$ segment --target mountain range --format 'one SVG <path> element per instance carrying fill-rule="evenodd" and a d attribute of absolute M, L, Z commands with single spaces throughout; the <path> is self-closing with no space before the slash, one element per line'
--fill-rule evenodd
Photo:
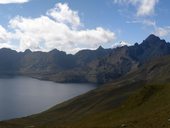
<path fill-rule="evenodd" d="M 164 56 L 170 54 L 170 44 L 165 41 L 154 35 L 150 35 L 140 44 L 137 43 L 132 46 L 125 46 L 109 49 L 105 49 L 101 46 L 95 50 L 83 50 L 78 52 L 74 55 L 70 54 L 66 54 L 65 52 L 55 49 L 49 52 L 42 52 L 40 51 L 34 52 L 27 50 L 24 52 L 19 52 L 9 49 L 4 48 L 0 50 L 0 75 L 25 75 L 41 79 L 54 81 L 57 82 L 79 82 L 77 83 L 84 82 L 82 83 L 88 82 L 92 83 L 103 84 L 109 82 L 113 80 L 121 77 L 138 68 L 143 64 L 152 59 Z"/>
<path fill-rule="evenodd" d="M 0 122 L 0 128 L 169 128 L 170 126 L 170 93 L 170 44 L 154 35 L 150 35 L 140 44 L 135 44 L 132 46 L 124 46 L 112 49 L 105 49 L 101 47 L 95 50 L 86 50 L 80 51 L 74 55 L 69 55 L 63 52 L 56 50 L 47 53 L 41 52 L 31 52 L 29 49 L 22 53 L 18 53 L 8 49 L 1 49 L 0 52 L 6 56 L 4 59 L 0 53 L 0 58 L 5 60 L 1 62 L 1 66 L 9 66 L 8 72 L 3 71 L 8 74 L 22 74 L 42 79 L 51 80 L 59 82 L 92 82 L 102 84 L 98 88 L 87 93 L 55 106 L 47 111 L 34 115 L 18 119 Z M 3 63 L 8 61 L 9 65 L 4 65 Z"/>

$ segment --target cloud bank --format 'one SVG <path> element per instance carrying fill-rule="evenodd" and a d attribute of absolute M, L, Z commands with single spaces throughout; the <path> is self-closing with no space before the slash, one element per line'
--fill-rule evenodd
<path fill-rule="evenodd" d="M 48 10 L 46 14 L 36 18 L 28 18 L 20 16 L 17 16 L 13 18 L 9 21 L 9 29 L 13 31 L 11 32 L 7 31 L 6 29 L 1 26 L 0 27 L 0 43 L 3 44 L 7 41 L 6 46 L 12 47 L 12 48 L 16 46 L 12 45 L 12 41 L 17 42 L 19 42 L 19 46 L 18 46 L 17 50 L 22 51 L 26 49 L 47 51 L 51 50 L 55 48 L 65 51 L 68 53 L 74 53 L 81 49 L 86 49 L 84 48 L 93 49 L 99 46 L 99 45 L 103 45 L 114 41 L 115 37 L 115 33 L 101 27 L 97 27 L 93 29 L 88 29 L 82 28 L 82 24 L 80 18 L 78 14 L 78 11 L 71 10 L 68 5 L 68 4 L 57 3 L 54 8 Z"/>

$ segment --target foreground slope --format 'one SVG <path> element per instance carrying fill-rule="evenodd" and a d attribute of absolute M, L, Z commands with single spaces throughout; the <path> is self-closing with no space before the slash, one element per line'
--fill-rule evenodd
<path fill-rule="evenodd" d="M 123 127 L 132 128 L 166 128 L 170 127 L 170 93 L 170 56 L 166 56 L 158 59 L 154 59 L 145 64 L 141 66 L 135 71 L 127 75 L 120 79 L 115 80 L 111 83 L 101 87 L 88 93 L 84 95 L 79 96 L 73 99 L 61 104 L 56 106 L 49 110 L 40 114 L 20 119 L 12 120 L 4 122 L 0 122 L 0 128 L 27 128 L 31 127 L 40 128 L 119 128 Z"/>

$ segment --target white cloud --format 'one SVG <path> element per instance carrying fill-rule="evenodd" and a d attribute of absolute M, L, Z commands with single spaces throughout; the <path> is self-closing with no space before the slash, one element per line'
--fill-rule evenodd
<path fill-rule="evenodd" d="M 8 42 L 8 41 L 10 38 L 10 33 L 7 32 L 5 28 L 0 25 L 0 44 Z"/>
<path fill-rule="evenodd" d="M 149 15 L 154 13 L 155 6 L 158 2 L 158 0 L 142 0 L 144 1 L 140 0 L 142 1 L 137 12 L 138 17 L 139 16 L 142 16 Z"/>
<path fill-rule="evenodd" d="M 149 26 L 156 27 L 156 22 L 153 20 L 144 19 L 142 20 L 138 20 L 126 21 L 126 23 L 133 24 L 141 24 Z"/>
<path fill-rule="evenodd" d="M 5 4 L 18 3 L 25 3 L 30 1 L 28 0 L 0 0 L 0 4 Z"/>
<path fill-rule="evenodd" d="M 6 48 L 15 49 L 15 46 L 12 45 L 7 43 L 1 43 L 0 46 L 0 48 Z"/>
<path fill-rule="evenodd" d="M 143 20 L 143 24 L 148 26 L 152 26 L 155 27 L 156 25 L 156 21 L 152 20 L 145 20 L 147 19 Z"/>
<path fill-rule="evenodd" d="M 115 48 L 125 46 L 130 46 L 131 44 L 125 41 L 121 41 L 118 43 L 116 43 L 112 45 L 112 48 Z"/>
<path fill-rule="evenodd" d="M 147 16 L 153 14 L 155 9 L 156 4 L 160 1 L 158 0 L 114 0 L 114 3 L 117 4 L 117 3 L 120 4 L 130 4 L 134 5 L 137 9 L 137 11 L 136 15 L 139 16 Z"/>
<path fill-rule="evenodd" d="M 143 20 L 138 20 L 128 21 L 125 23 L 139 24 L 137 23 L 142 24 L 144 24 L 142 25 L 148 26 L 153 28 L 152 33 L 153 33 L 158 36 L 161 37 L 165 37 L 169 35 L 170 35 L 170 26 L 167 26 L 161 27 L 157 25 L 156 21 L 152 20 L 149 20 L 145 19 Z M 149 29 L 150 31 L 150 28 Z"/>
<path fill-rule="evenodd" d="M 155 30 L 154 34 L 158 36 L 163 37 L 168 36 L 170 33 L 170 26 L 165 26 L 167 27 L 157 27 Z"/>
<path fill-rule="evenodd" d="M 58 22 L 64 23 L 63 22 L 72 26 L 72 27 L 76 27 L 80 26 L 81 22 L 80 24 L 80 19 L 78 15 L 78 12 L 76 11 L 71 10 L 68 6 L 68 4 L 64 3 L 66 4 L 63 4 L 59 3 L 55 5 L 55 8 L 51 9 L 47 12 L 47 15 L 53 18 Z"/>
<path fill-rule="evenodd" d="M 56 5 L 54 9 L 49 9 L 51 10 L 47 11 L 47 15 L 43 15 L 39 17 L 35 18 L 27 18 L 20 16 L 18 16 L 14 18 L 9 21 L 9 25 L 10 29 L 14 32 L 10 32 L 10 39 L 8 40 L 14 40 L 19 41 L 19 50 L 31 49 L 32 50 L 40 50 L 47 51 L 51 50 L 55 48 L 65 51 L 69 53 L 74 53 L 81 49 L 85 49 L 86 48 L 90 49 L 94 49 L 100 45 L 103 45 L 112 42 L 115 38 L 115 33 L 114 33 L 109 30 L 99 27 L 92 29 L 80 29 L 79 26 L 81 26 L 80 17 L 78 16 L 78 12 L 76 12 L 70 9 L 67 4 L 62 4 L 60 3 Z M 5 30 L 1 29 L 3 30 L 5 34 Z"/>
<path fill-rule="evenodd" d="M 3 47 L 7 48 L 16 49 L 14 45 L 12 45 L 10 41 L 11 39 L 11 33 L 6 30 L 5 28 L 0 25 L 0 48 L 5 48 Z"/>

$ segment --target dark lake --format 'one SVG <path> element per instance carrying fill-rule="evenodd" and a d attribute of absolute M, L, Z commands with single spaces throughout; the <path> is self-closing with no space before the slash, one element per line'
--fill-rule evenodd
<path fill-rule="evenodd" d="M 29 115 L 38 113 L 46 110 L 55 105 L 74 97 L 89 91 L 95 88 L 96 88 L 96 86 L 91 84 L 64 84 L 56 83 L 48 81 L 44 81 L 32 78 L 17 76 L 19 77 L 1 78 L 0 79 L 0 120 L 4 120 L 21 117 L 27 116 Z"/>

